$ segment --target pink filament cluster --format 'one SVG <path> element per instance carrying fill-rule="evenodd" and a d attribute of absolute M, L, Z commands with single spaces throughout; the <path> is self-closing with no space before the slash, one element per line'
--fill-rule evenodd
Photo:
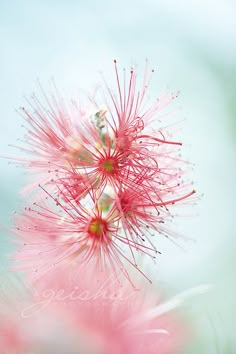
<path fill-rule="evenodd" d="M 174 140 L 170 126 L 169 130 L 160 124 L 166 113 L 166 108 L 176 96 L 165 93 L 151 103 L 145 97 L 153 72 L 149 74 L 146 67 L 140 89 L 137 83 L 137 72 L 132 68 L 127 76 L 125 69 L 123 79 L 119 75 L 115 60 L 116 91 L 112 90 L 105 80 L 101 98 L 92 95 L 85 106 L 80 105 L 75 101 L 68 107 L 57 91 L 49 97 L 44 94 L 44 103 L 35 96 L 29 101 L 30 109 L 22 108 L 21 112 L 27 124 L 25 137 L 26 147 L 20 147 L 29 155 L 24 158 L 19 158 L 17 162 L 24 165 L 37 175 L 36 181 L 27 190 L 33 192 L 38 184 L 40 193 L 33 193 L 35 199 L 33 205 L 18 213 L 15 219 L 15 234 L 23 243 L 20 250 L 15 256 L 21 269 L 25 269 L 35 276 L 41 276 L 61 263 L 66 265 L 77 261 L 79 274 L 81 264 L 95 262 L 99 269 L 107 269 L 118 274 L 121 270 L 129 278 L 127 268 L 130 263 L 142 274 L 147 277 L 137 264 L 137 255 L 146 255 L 154 259 L 159 252 L 155 241 L 157 233 L 167 237 L 174 236 L 175 232 L 168 227 L 168 222 L 171 218 L 173 208 L 177 205 L 192 202 L 195 191 L 191 189 L 190 183 L 183 182 L 184 166 L 188 164 L 179 157 L 180 142 Z"/>

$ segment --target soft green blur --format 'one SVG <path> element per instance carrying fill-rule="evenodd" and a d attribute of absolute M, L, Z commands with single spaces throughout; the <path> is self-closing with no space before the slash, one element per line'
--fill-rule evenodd
<path fill-rule="evenodd" d="M 234 304 L 236 263 L 235 256 L 235 215 L 234 211 L 236 170 L 235 165 L 236 107 L 236 88 L 235 73 L 236 3 L 232 0 L 213 1 L 209 0 L 152 0 L 111 2 L 107 0 L 93 1 L 59 0 L 55 1 L 37 0 L 0 0 L 0 97 L 1 107 L 0 130 L 0 155 L 19 155 L 18 151 L 8 146 L 23 136 L 22 121 L 14 109 L 25 103 L 23 96 L 29 96 L 36 87 L 36 78 L 40 79 L 46 91 L 51 77 L 55 77 L 58 87 L 67 94 L 77 94 L 79 88 L 91 88 L 99 79 L 98 71 L 102 70 L 109 81 L 113 74 L 112 61 L 115 57 L 121 67 L 137 64 L 142 71 L 146 57 L 156 70 L 149 93 L 154 96 L 167 87 L 172 91 L 181 89 L 181 95 L 178 100 L 182 110 L 178 117 L 185 118 L 181 135 L 185 144 L 184 155 L 195 164 L 192 178 L 199 195 L 203 195 L 197 206 L 189 212 L 192 216 L 176 220 L 177 228 L 195 241 L 178 242 L 184 249 L 179 248 L 165 240 L 160 240 L 161 256 L 153 271 L 156 283 L 164 287 L 170 295 L 200 284 L 211 284 L 212 288 L 207 294 L 195 297 L 183 307 L 193 327 L 193 337 L 185 354 L 228 354 L 236 352 L 234 328 L 235 308 Z M 1 159 L 0 209 L 0 223 L 9 228 L 12 211 L 28 202 L 20 200 L 19 191 L 27 180 L 23 170 L 7 164 L 7 160 Z M 3 229 L 1 247 L 2 264 L 7 263 L 6 254 L 11 247 L 7 233 Z"/>

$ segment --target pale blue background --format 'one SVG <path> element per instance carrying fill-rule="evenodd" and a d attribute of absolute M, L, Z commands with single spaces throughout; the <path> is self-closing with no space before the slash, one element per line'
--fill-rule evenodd
<path fill-rule="evenodd" d="M 168 86 L 172 90 L 181 89 L 179 103 L 183 108 L 183 117 L 187 119 L 182 132 L 185 155 L 196 164 L 194 178 L 197 190 L 204 195 L 194 212 L 200 216 L 178 220 L 179 228 L 197 241 L 184 244 L 185 252 L 165 241 L 160 245 L 163 253 L 158 265 L 156 282 L 163 282 L 171 294 L 204 283 L 214 284 L 212 290 L 204 296 L 194 298 L 186 307 L 196 331 L 195 339 L 186 353 L 230 353 L 230 347 L 235 352 L 234 330 L 236 313 L 234 308 L 235 278 L 235 159 L 235 135 L 236 93 L 235 72 L 236 4 L 234 0 L 195 0 L 97 1 L 34 1 L 0 0 L 0 154 L 15 154 L 15 150 L 7 146 L 23 135 L 20 116 L 13 110 L 24 103 L 23 95 L 28 95 L 35 89 L 38 76 L 46 90 L 51 77 L 55 76 L 58 87 L 75 94 L 78 88 L 92 87 L 99 79 L 98 71 L 102 70 L 109 79 L 113 72 L 112 61 L 115 57 L 123 67 L 136 63 L 142 68 L 146 57 L 156 70 L 151 91 L 153 95 Z M 18 195 L 19 188 L 24 185 L 25 177 L 22 171 L 8 165 L 6 160 L 1 160 L 0 209 L 1 224 L 8 226 L 11 212 L 21 204 Z M 2 265 L 9 247 L 6 234 L 3 230 L 1 245 Z"/>

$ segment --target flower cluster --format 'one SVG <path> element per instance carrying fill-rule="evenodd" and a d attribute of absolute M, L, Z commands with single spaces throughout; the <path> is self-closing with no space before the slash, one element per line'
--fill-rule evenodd
<path fill-rule="evenodd" d="M 33 193 L 38 185 L 41 192 L 36 195 L 32 206 L 19 213 L 15 220 L 17 237 L 23 241 L 21 251 L 15 255 L 21 266 L 27 268 L 35 275 L 41 275 L 60 263 L 67 264 L 73 262 L 80 264 L 91 263 L 102 269 L 108 268 L 115 273 L 122 271 L 129 278 L 126 265 L 131 264 L 141 273 L 146 276 L 137 264 L 137 255 L 144 254 L 155 259 L 158 252 L 155 235 L 173 236 L 174 232 L 167 225 L 175 205 L 192 202 L 195 191 L 183 179 L 185 162 L 179 157 L 180 142 L 174 141 L 171 130 L 157 125 L 168 112 L 165 107 L 178 95 L 163 94 L 151 104 L 146 98 L 146 93 L 153 71 L 149 75 L 146 67 L 141 88 L 137 87 L 137 75 L 135 69 L 131 69 L 128 76 L 124 70 L 124 79 L 120 79 L 116 62 L 115 67 L 117 90 L 112 90 L 105 81 L 101 104 L 96 96 L 89 97 L 89 103 L 84 107 L 73 101 L 68 109 L 57 91 L 48 98 L 44 93 L 44 103 L 34 96 L 30 103 L 31 109 L 22 108 L 21 111 L 27 123 L 26 147 L 21 148 L 29 152 L 29 157 L 17 161 L 29 168 L 31 173 L 37 173 L 37 180 L 26 191 Z"/>
<path fill-rule="evenodd" d="M 128 74 L 125 69 L 121 80 L 116 61 L 114 61 L 116 84 L 115 90 L 110 87 L 104 78 L 101 94 L 88 96 L 83 104 L 77 99 L 66 104 L 55 86 L 52 95 L 46 95 L 43 90 L 41 99 L 33 95 L 26 108 L 21 108 L 26 130 L 24 146 L 19 146 L 20 150 L 26 153 L 24 157 L 15 158 L 16 163 L 24 166 L 30 172 L 31 182 L 23 191 L 23 195 L 29 196 L 30 204 L 22 210 L 14 213 L 14 226 L 13 233 L 19 246 L 14 256 L 16 268 L 25 271 L 33 293 L 17 313 L 7 313 L 12 309 L 10 304 L 0 324 L 0 349 L 11 354 L 51 352 L 63 353 L 130 354 L 165 354 L 178 353 L 184 337 L 182 322 L 165 313 L 180 303 L 185 295 L 166 304 L 161 304 L 155 293 L 144 288 L 135 275 L 134 269 L 151 282 L 145 270 L 138 265 L 139 260 L 146 256 L 154 260 L 160 252 L 157 241 L 158 235 L 174 238 L 177 234 L 168 224 L 172 220 L 178 205 L 191 204 L 195 198 L 195 192 L 184 178 L 189 164 L 181 158 L 180 151 L 182 144 L 174 139 L 174 125 L 164 126 L 162 120 L 171 113 L 168 107 L 178 94 L 163 93 L 151 103 L 146 94 L 154 71 L 149 72 L 146 67 L 141 85 L 135 69 L 131 69 Z"/>

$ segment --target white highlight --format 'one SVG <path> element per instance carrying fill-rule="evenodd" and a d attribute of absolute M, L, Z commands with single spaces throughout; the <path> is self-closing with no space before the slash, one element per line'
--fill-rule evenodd
<path fill-rule="evenodd" d="M 211 285 L 199 285 L 199 286 L 192 288 L 186 290 L 179 294 L 175 296 L 171 299 L 149 310 L 142 314 L 133 317 L 123 322 L 122 327 L 125 326 L 132 327 L 134 328 L 142 323 L 150 321 L 155 318 L 160 316 L 178 307 L 192 296 L 201 295 L 205 293 L 211 289 Z"/>

